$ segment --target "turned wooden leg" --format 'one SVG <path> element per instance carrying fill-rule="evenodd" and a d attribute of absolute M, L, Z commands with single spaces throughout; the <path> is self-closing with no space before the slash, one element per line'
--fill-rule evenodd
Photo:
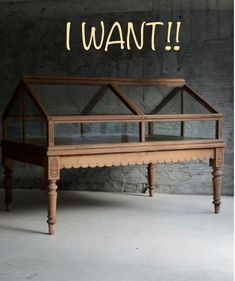
<path fill-rule="evenodd" d="M 216 214 L 218 214 L 220 210 L 221 200 L 221 177 L 222 173 L 221 171 L 221 167 L 214 167 L 213 170 L 212 174 L 213 176 L 213 198 L 214 210 Z"/>
<path fill-rule="evenodd" d="M 149 165 L 148 163 L 148 184 L 149 196 L 152 197 L 153 197 L 154 188 L 154 184 L 155 170 L 154 164 L 150 163 Z"/>
<path fill-rule="evenodd" d="M 56 215 L 57 196 L 57 187 L 56 180 L 48 180 L 48 188 L 47 186 L 48 194 L 48 218 L 47 222 L 48 224 L 49 234 L 51 235 L 55 234 Z"/>
<path fill-rule="evenodd" d="M 12 206 L 12 170 L 13 162 L 8 162 L 7 165 L 4 166 L 4 180 L 5 198 L 6 210 L 9 211 L 11 210 Z"/>

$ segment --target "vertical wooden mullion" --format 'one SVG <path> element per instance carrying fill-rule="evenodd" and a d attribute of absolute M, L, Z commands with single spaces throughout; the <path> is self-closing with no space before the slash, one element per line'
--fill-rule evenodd
<path fill-rule="evenodd" d="M 3 138 L 4 140 L 8 138 L 8 133 L 7 126 L 8 128 L 7 123 L 7 119 L 2 119 L 2 124 L 3 128 L 2 126 L 2 132 Z"/>
<path fill-rule="evenodd" d="M 149 135 L 153 135 L 154 133 L 154 127 L 152 126 L 154 126 L 153 122 L 148 122 L 148 133 Z"/>
<path fill-rule="evenodd" d="M 184 100 L 183 89 L 181 89 L 181 104 L 180 102 L 181 106 L 181 114 L 184 114 Z M 184 121 L 181 121 L 181 137 L 184 137 Z"/>
<path fill-rule="evenodd" d="M 222 137 L 222 132 L 223 134 L 222 130 L 223 130 L 222 124 L 222 120 L 220 119 L 216 121 L 216 129 L 215 136 L 217 139 L 221 139 Z"/>
<path fill-rule="evenodd" d="M 139 123 L 139 132 L 140 142 L 145 142 L 145 123 L 146 122 L 142 121 L 140 122 Z"/>
<path fill-rule="evenodd" d="M 48 120 L 47 123 L 47 136 L 48 146 L 54 146 L 55 142 L 54 144 L 54 122 L 50 120 Z"/>
<path fill-rule="evenodd" d="M 23 143 L 25 143 L 26 136 L 25 127 L 25 118 L 26 120 L 25 115 L 25 94 L 23 91 L 22 96 L 22 131 Z"/>
<path fill-rule="evenodd" d="M 83 123 L 80 123 L 80 133 L 82 137 L 84 132 L 84 127 Z"/>

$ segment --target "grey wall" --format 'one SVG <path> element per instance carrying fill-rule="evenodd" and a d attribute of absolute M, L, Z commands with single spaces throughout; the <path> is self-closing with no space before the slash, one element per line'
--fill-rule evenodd
<path fill-rule="evenodd" d="M 233 194 L 233 1 L 223 0 L 161 0 L 91 1 L 0 1 L 0 112 L 2 113 L 19 80 L 20 76 L 29 74 L 97 76 L 136 77 L 184 77 L 190 85 L 224 114 L 224 135 L 226 143 L 225 158 L 225 165 L 223 171 L 223 194 L 229 195 Z M 181 39 L 181 52 L 165 52 L 162 47 L 154 53 L 147 45 L 142 51 L 133 50 L 130 52 L 113 47 L 111 51 L 107 53 L 103 51 L 82 51 L 79 44 L 79 26 L 83 19 L 93 25 L 103 19 L 109 27 L 116 19 L 123 24 L 133 20 L 137 25 L 143 21 L 160 20 L 166 22 L 170 20 L 182 22 Z M 142 191 L 147 183 L 146 166 L 129 166 L 95 169 L 82 169 L 62 171 L 60 184 L 60 188 L 69 189 L 127 191 Z M 212 189 L 211 178 L 211 170 L 207 162 L 201 161 L 189 163 L 157 165 L 157 188 L 159 192 L 178 193 L 210 194 Z M 17 164 L 15 171 L 15 186 L 29 188 L 43 188 L 42 170 L 25 164 Z M 72 52 L 66 52 L 64 41 L 64 25 L 67 20 L 71 20 L 73 25 L 72 42 Z M 160 35 L 161 43 L 163 37 Z"/>

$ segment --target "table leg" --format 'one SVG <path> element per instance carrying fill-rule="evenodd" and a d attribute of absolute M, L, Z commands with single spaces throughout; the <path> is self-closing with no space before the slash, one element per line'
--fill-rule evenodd
<path fill-rule="evenodd" d="M 213 179 L 213 197 L 214 211 L 217 215 L 220 211 L 221 200 L 221 196 L 222 176 L 222 169 L 221 169 L 224 163 L 224 149 L 222 148 L 216 148 L 215 151 L 215 158 L 210 160 L 210 165 L 212 166 L 213 172 L 212 171 Z"/>
<path fill-rule="evenodd" d="M 217 215 L 220 211 L 221 199 L 221 176 L 222 174 L 221 167 L 214 167 L 213 170 L 212 174 L 213 176 L 213 198 L 214 210 Z"/>
<path fill-rule="evenodd" d="M 154 184 L 155 170 L 154 164 L 150 163 L 149 165 L 148 163 L 148 184 L 149 196 L 152 197 L 153 197 L 154 188 Z"/>
<path fill-rule="evenodd" d="M 5 197 L 6 211 L 10 211 L 12 207 L 12 173 L 13 163 L 15 163 L 11 160 L 4 160 L 4 183 Z"/>
<path fill-rule="evenodd" d="M 55 234 L 56 215 L 57 196 L 57 187 L 56 180 L 48 180 L 48 184 L 47 188 L 48 194 L 48 221 L 47 219 L 49 234 L 51 235 Z"/>

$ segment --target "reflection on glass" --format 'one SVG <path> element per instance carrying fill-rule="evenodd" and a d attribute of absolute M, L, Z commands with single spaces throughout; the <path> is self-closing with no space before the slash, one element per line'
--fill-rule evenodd
<path fill-rule="evenodd" d="M 104 86 L 80 85 L 33 85 L 36 95 L 39 100 L 44 106 L 49 115 L 97 115 L 129 114 L 133 114 L 127 107 L 109 87 L 105 85 Z"/>
<path fill-rule="evenodd" d="M 77 124 L 79 123 L 59 124 L 55 124 L 55 145 L 74 144 L 88 144 L 95 143 L 93 144 L 104 143 L 116 143 L 135 142 L 139 142 L 139 123 L 135 122 L 128 123 L 120 122 L 114 122 L 110 123 L 85 123 Z"/>
<path fill-rule="evenodd" d="M 211 139 L 215 138 L 216 121 L 205 120 L 203 121 L 185 121 L 183 122 L 179 121 L 169 122 L 163 121 L 153 122 L 149 123 L 149 126 L 146 131 L 146 141 L 171 140 L 179 140 L 202 139 Z"/>
<path fill-rule="evenodd" d="M 28 94 L 24 94 L 24 101 L 25 115 L 24 119 L 25 125 L 25 142 L 30 143 L 46 144 L 47 138 L 47 128 L 46 121 L 39 109 L 36 105 L 32 98 Z"/>
<path fill-rule="evenodd" d="M 8 114 L 7 118 L 5 122 L 6 131 L 6 135 L 7 139 L 15 141 L 22 141 L 23 139 L 23 134 L 22 115 L 22 100 L 23 94 L 21 90 L 16 97 L 12 106 Z"/>

